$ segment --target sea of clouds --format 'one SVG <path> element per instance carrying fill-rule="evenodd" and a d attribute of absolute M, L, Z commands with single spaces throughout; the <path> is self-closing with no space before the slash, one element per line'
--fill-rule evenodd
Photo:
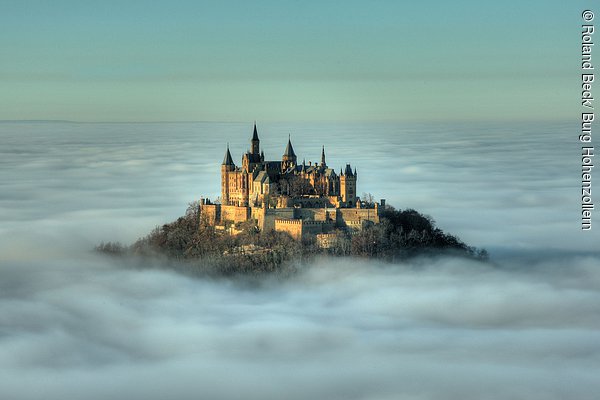
<path fill-rule="evenodd" d="M 318 160 L 322 143 L 327 147 L 329 163 L 338 168 L 349 161 L 359 169 L 359 192 L 370 192 L 401 208 L 411 207 L 433 216 L 443 229 L 491 252 L 493 265 L 453 258 L 421 259 L 391 265 L 365 260 L 319 259 L 289 279 L 256 281 L 200 279 L 184 276 L 157 265 L 141 266 L 135 261 L 104 258 L 89 251 L 100 241 L 117 240 L 127 243 L 183 213 L 187 203 L 203 195 L 217 196 L 220 184 L 218 172 L 227 140 L 237 162 L 252 132 L 250 124 L 125 124 L 0 123 L 0 399 L 126 398 L 287 399 L 594 399 L 600 391 L 600 262 L 598 229 L 586 236 L 579 231 L 577 195 L 577 147 L 563 135 L 565 127 L 516 124 L 509 126 L 357 124 L 273 124 L 258 128 L 269 160 L 281 154 L 290 130 L 299 159 Z"/>

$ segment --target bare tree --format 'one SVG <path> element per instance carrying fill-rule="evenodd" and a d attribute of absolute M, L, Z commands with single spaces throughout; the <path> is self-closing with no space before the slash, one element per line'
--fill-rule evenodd
<path fill-rule="evenodd" d="M 370 207 L 374 207 L 374 201 L 375 203 L 374 196 L 370 193 L 363 192 L 361 196 L 361 200 L 365 203 L 366 206 Z"/>
<path fill-rule="evenodd" d="M 290 195 L 298 195 L 302 196 L 311 194 L 314 191 L 312 186 L 308 180 L 295 175 L 288 178 L 288 180 L 290 191 Z"/>

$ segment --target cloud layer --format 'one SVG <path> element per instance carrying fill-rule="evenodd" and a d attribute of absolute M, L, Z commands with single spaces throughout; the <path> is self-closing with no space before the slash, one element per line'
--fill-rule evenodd
<path fill-rule="evenodd" d="M 473 245 L 489 247 L 497 265 L 491 266 L 458 259 L 416 260 L 406 264 L 384 265 L 366 261 L 320 260 L 289 280 L 256 283 L 191 279 L 162 269 L 95 257 L 88 251 L 103 239 L 129 242 L 182 213 L 188 201 L 219 193 L 218 168 L 225 142 L 229 140 L 236 160 L 248 144 L 249 124 L 4 124 L 0 124 L 0 322 L 0 399 L 125 399 L 263 399 L 267 398 L 316 399 L 593 399 L 600 390 L 600 257 L 594 253 L 598 230 L 584 237 L 577 230 L 576 179 L 576 149 L 556 127 L 523 126 L 429 126 L 305 124 L 259 126 L 267 158 L 278 158 L 290 128 L 298 156 L 317 159 L 325 143 L 329 164 L 338 167 L 349 161 L 359 169 L 359 192 L 369 191 L 401 208 L 411 207 L 433 216 L 441 227 Z"/>
<path fill-rule="evenodd" d="M 600 368 L 600 273 L 597 259 L 579 258 L 568 266 L 550 261 L 518 272 L 457 259 L 421 260 L 409 264 L 381 265 L 370 262 L 321 260 L 287 282 L 265 282 L 257 287 L 238 281 L 203 281 L 160 270 L 137 270 L 119 262 L 90 258 L 48 263 L 34 262 L 5 265 L 1 283 L 0 396 L 13 399 L 112 398 L 145 399 L 177 398 L 248 399 L 280 398 L 379 399 L 504 399 L 508 398 L 551 399 L 569 398 L 592 399 L 600 388 L 597 378 Z"/>

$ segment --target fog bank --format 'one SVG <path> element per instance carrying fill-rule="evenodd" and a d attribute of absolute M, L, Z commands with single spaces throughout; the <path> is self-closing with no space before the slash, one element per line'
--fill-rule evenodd
<path fill-rule="evenodd" d="M 324 143 L 329 164 L 338 167 L 349 161 L 359 170 L 358 192 L 371 192 L 400 208 L 412 208 L 434 217 L 441 228 L 474 246 L 489 248 L 494 266 L 454 258 L 420 259 L 392 266 L 365 260 L 321 259 L 287 280 L 265 280 L 258 286 L 243 281 L 193 279 L 156 266 L 143 269 L 124 260 L 102 258 L 89 252 L 100 241 L 118 240 L 129 244 L 155 227 L 181 215 L 190 201 L 219 192 L 219 163 L 228 140 L 235 160 L 247 146 L 252 124 L 128 124 L 0 123 L 0 398 L 5 399 L 287 399 L 528 399 L 595 399 L 600 391 L 600 262 L 596 247 L 600 230 L 579 233 L 577 206 L 577 146 L 564 135 L 565 127 L 536 124 L 487 125 L 309 124 L 258 124 L 267 159 L 279 158 L 290 130 L 298 156 L 316 160 Z M 345 145 L 333 140 L 344 136 Z"/>
<path fill-rule="evenodd" d="M 416 260 L 405 264 L 387 265 L 361 261 L 323 259 L 287 281 L 266 281 L 259 288 L 230 280 L 199 280 L 160 270 L 140 270 L 92 256 L 88 259 L 4 264 L 0 306 L 0 397 L 13 399 L 116 398 L 140 399 L 187 398 L 228 399 L 232 398 L 427 399 L 530 399 L 593 398 L 600 388 L 597 377 L 600 372 L 600 275 L 597 258 L 573 259 L 568 267 L 549 261 L 515 271 L 459 259 Z"/>

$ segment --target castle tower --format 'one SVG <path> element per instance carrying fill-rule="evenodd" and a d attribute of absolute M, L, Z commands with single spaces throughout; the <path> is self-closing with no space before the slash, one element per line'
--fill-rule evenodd
<path fill-rule="evenodd" d="M 229 204 L 229 178 L 230 172 L 234 171 L 235 165 L 232 159 L 231 154 L 229 149 L 229 145 L 227 145 L 227 148 L 223 162 L 221 166 L 221 194 L 222 204 L 226 205 Z"/>
<path fill-rule="evenodd" d="M 260 165 L 263 161 L 263 158 L 261 158 L 260 145 L 260 141 L 258 137 L 256 124 L 255 122 L 253 131 L 253 135 L 250 141 L 251 145 L 250 151 L 248 151 L 242 155 L 242 169 L 244 169 L 249 173 L 253 173 L 258 166 L 261 170 L 262 169 Z"/>
<path fill-rule="evenodd" d="M 297 158 L 294 152 L 291 142 L 291 136 L 290 138 L 289 136 L 287 145 L 284 153 L 282 157 L 282 170 L 285 171 L 291 167 L 295 166 L 297 161 Z"/>
<path fill-rule="evenodd" d="M 257 132 L 256 121 L 254 124 L 253 136 L 251 140 L 251 154 L 255 155 L 259 155 L 260 153 L 259 147 L 260 143 Z"/>
<path fill-rule="evenodd" d="M 325 167 L 326 166 L 325 155 L 324 146 L 322 147 L 321 162 L 321 166 Z"/>
<path fill-rule="evenodd" d="M 347 164 L 346 167 L 345 172 L 340 174 L 340 194 L 344 203 L 349 207 L 353 207 L 355 204 L 357 199 L 356 196 L 356 175 L 352 171 L 350 164 Z"/>

